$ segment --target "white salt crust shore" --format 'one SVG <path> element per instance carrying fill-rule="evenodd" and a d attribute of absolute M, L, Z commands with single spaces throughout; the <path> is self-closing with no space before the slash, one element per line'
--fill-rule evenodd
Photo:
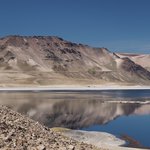
<path fill-rule="evenodd" d="M 125 141 L 120 139 L 113 135 L 105 132 L 86 131 L 78 130 L 70 130 L 70 129 L 55 127 L 57 128 L 53 128 L 51 129 L 55 131 L 56 132 L 62 133 L 61 134 L 66 136 L 79 142 L 83 142 L 89 144 L 91 144 L 99 148 L 102 148 L 108 150 L 143 150 L 140 148 L 135 148 L 123 147 L 122 144 L 123 146 L 126 142 Z"/>
<path fill-rule="evenodd" d="M 33 86 L 25 87 L 27 86 L 23 87 L 17 87 L 13 86 L 9 87 L 0 87 L 0 91 L 86 91 L 103 90 L 150 90 L 150 86 L 120 86 L 116 85 L 112 86 L 111 84 L 111 86 L 105 85 L 107 86 L 97 85 L 82 86 L 72 85 L 55 85 L 50 86 L 39 86 L 33 87 L 35 86 L 31 87 Z"/>

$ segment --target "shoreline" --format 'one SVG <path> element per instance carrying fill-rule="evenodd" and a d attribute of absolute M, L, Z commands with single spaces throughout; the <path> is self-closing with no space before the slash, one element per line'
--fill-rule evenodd
<path fill-rule="evenodd" d="M 0 124 L 1 122 L 0 131 L 0 135 L 2 146 L 1 148 L 6 149 L 25 149 L 23 148 L 32 149 L 42 149 L 40 150 L 49 149 L 55 149 L 53 150 L 62 149 L 72 150 L 75 149 L 98 150 L 107 150 L 105 149 L 112 150 L 142 150 L 142 148 L 138 148 L 126 147 L 122 146 L 125 142 L 124 140 L 120 139 L 113 135 L 106 132 L 92 132 L 77 130 L 70 130 L 62 129 L 58 127 L 56 128 L 48 128 L 33 120 L 21 114 L 10 109 L 5 106 L 0 106 L 0 118 L 1 116 Z"/>
<path fill-rule="evenodd" d="M 6 107 L 7 106 L 1 106 L 0 104 L 0 118 L 1 116 L 0 123 L 0 149 L 26 149 L 31 150 L 29 149 L 46 150 L 51 149 L 56 150 L 60 149 L 67 150 L 79 149 L 94 150 L 105 150 L 102 148 L 98 148 L 93 145 L 79 142 L 64 136 L 60 134 L 55 132 L 50 129 L 27 117 Z"/>
<path fill-rule="evenodd" d="M 104 86 L 95 85 L 89 86 L 91 85 L 87 86 L 80 86 L 74 85 L 76 86 L 64 85 L 59 85 L 55 86 L 54 85 L 50 86 L 27 86 L 29 87 L 25 86 L 25 87 L 22 86 L 18 87 L 20 86 L 0 87 L 0 92 L 3 91 L 13 91 L 15 92 L 20 91 L 25 91 L 23 92 L 30 91 L 36 91 L 38 92 L 43 91 L 47 92 L 45 91 L 60 92 L 70 92 L 87 91 L 95 91 L 112 90 L 150 90 L 150 86 L 118 86 L 120 85 L 114 86 L 116 85 L 112 86 L 113 85 L 109 86 L 108 85 Z"/>
<path fill-rule="evenodd" d="M 68 137 L 69 138 L 73 139 L 79 142 L 81 142 L 93 145 L 99 148 L 102 148 L 110 150 L 142 150 L 147 149 L 142 147 L 137 147 L 139 146 L 134 139 L 130 140 L 127 141 L 127 138 L 122 139 L 113 134 L 101 131 L 91 131 L 75 130 L 64 128 L 58 127 L 54 127 L 50 129 L 53 130 L 51 131 L 57 132 L 63 135 Z M 130 142 L 129 144 L 133 144 L 130 148 L 129 146 L 128 148 L 128 142 Z"/>

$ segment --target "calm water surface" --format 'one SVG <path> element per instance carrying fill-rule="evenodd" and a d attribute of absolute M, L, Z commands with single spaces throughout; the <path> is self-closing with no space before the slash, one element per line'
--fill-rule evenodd
<path fill-rule="evenodd" d="M 38 121 L 43 124 L 49 127 L 65 127 L 73 129 L 78 129 L 92 131 L 103 131 L 111 133 L 117 136 L 126 135 L 138 141 L 144 146 L 150 147 L 150 90 L 105 90 L 103 91 L 75 91 L 66 92 L 68 91 L 58 92 L 59 91 L 51 92 L 53 91 L 45 92 L 0 92 L 0 104 L 6 105 L 11 108 L 23 114 L 27 115 L 33 119 Z"/>

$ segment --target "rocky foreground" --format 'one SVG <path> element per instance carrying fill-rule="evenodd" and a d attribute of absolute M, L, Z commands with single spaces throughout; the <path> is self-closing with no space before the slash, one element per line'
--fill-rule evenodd
<path fill-rule="evenodd" d="M 72 150 L 98 150 L 98 148 L 94 147 L 94 146 L 75 141 L 49 129 L 50 128 L 45 127 L 34 121 L 18 113 L 11 110 L 4 106 L 0 106 L 0 149 L 2 150 L 6 149 L 25 150 Z"/>

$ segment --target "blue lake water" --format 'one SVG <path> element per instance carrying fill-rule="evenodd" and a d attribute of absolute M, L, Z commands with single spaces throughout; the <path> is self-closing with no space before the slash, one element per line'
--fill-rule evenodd
<path fill-rule="evenodd" d="M 134 98 L 137 98 L 150 97 L 150 90 L 144 90 L 146 89 L 142 90 L 108 90 L 110 91 L 106 90 L 99 92 L 99 94 L 110 95 L 108 96 L 117 97 Z"/>
<path fill-rule="evenodd" d="M 113 134 L 117 136 L 126 135 L 132 138 L 137 141 L 143 146 L 150 147 L 150 90 L 114 90 L 92 91 L 63 91 L 48 91 L 42 92 L 38 91 L 34 92 L 0 92 L 0 103 L 9 107 L 19 112 L 28 116 L 46 126 L 51 127 L 64 127 L 74 129 L 78 129 L 90 131 L 104 131 Z"/>
<path fill-rule="evenodd" d="M 140 116 L 135 115 L 131 115 L 129 116 L 122 116 L 118 118 L 117 119 L 112 121 L 107 124 L 103 125 L 92 125 L 86 128 L 82 128 L 82 130 L 91 131 L 99 131 L 108 132 L 115 135 L 119 137 L 122 135 L 129 135 L 127 136 L 131 137 L 142 144 L 144 146 L 150 147 L 150 115 L 140 115 Z"/>

